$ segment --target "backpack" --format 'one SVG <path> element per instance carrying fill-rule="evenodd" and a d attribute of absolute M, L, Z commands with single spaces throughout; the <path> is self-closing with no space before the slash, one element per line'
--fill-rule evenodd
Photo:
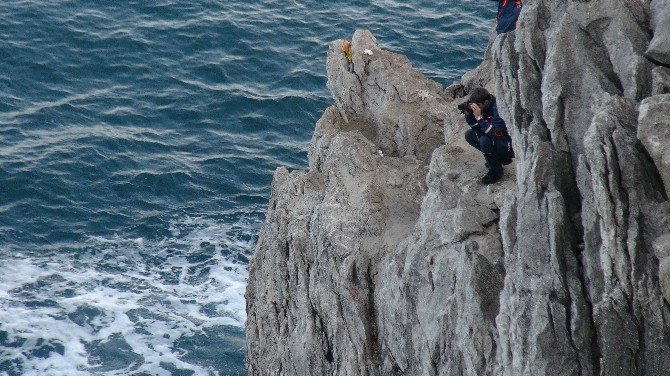
<path fill-rule="evenodd" d="M 508 165 L 512 163 L 512 159 L 514 159 L 515 155 L 512 144 L 512 140 L 508 133 L 504 132 L 502 135 L 493 138 L 495 147 L 495 151 L 502 165 Z"/>

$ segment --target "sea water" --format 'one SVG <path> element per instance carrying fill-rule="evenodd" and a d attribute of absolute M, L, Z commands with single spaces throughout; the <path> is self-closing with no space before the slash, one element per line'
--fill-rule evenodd
<path fill-rule="evenodd" d="M 488 1 L 373 1 L 94 0 L 3 0 L 0 4 L 0 375 L 244 375 L 245 290 L 248 268 L 267 203 L 273 170 L 277 167 L 306 168 L 306 151 L 316 120 L 332 101 L 326 87 L 325 57 L 329 41 L 350 37 L 357 28 L 371 29 L 385 49 L 404 54 L 429 77 L 446 86 L 479 63 L 495 18 L 495 3 Z"/>

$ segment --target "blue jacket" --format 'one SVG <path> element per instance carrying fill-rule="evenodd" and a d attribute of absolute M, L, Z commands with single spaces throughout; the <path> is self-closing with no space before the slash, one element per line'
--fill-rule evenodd
<path fill-rule="evenodd" d="M 517 20 L 523 7 L 522 0 L 491 0 L 494 1 L 498 1 L 499 3 L 497 17 L 497 25 L 496 30 L 497 34 L 507 33 L 515 29 Z"/>
<path fill-rule="evenodd" d="M 491 94 L 489 105 L 483 110 L 482 117 L 478 122 L 472 114 L 468 112 L 465 117 L 466 122 L 469 124 L 479 137 L 486 135 L 492 137 L 500 137 L 504 136 L 508 137 L 508 133 L 505 121 L 499 116 L 495 97 Z"/>

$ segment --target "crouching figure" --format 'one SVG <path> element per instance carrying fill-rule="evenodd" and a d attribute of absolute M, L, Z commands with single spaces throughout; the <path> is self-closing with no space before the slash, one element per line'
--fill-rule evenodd
<path fill-rule="evenodd" d="M 472 127 L 465 134 L 465 138 L 468 143 L 483 153 L 488 173 L 481 179 L 481 183 L 486 185 L 495 183 L 503 177 L 503 165 L 511 164 L 514 157 L 512 141 L 507 129 L 505 121 L 499 116 L 495 97 L 483 88 L 477 88 L 472 91 L 469 101 L 465 102 L 458 106 L 466 121 Z"/>

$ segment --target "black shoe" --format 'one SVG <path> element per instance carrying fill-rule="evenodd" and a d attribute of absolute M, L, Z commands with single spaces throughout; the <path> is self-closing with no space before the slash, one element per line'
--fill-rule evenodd
<path fill-rule="evenodd" d="M 497 182 L 501 179 L 503 175 L 502 171 L 500 172 L 496 172 L 490 169 L 487 173 L 480 181 L 483 185 L 489 185 Z"/>

